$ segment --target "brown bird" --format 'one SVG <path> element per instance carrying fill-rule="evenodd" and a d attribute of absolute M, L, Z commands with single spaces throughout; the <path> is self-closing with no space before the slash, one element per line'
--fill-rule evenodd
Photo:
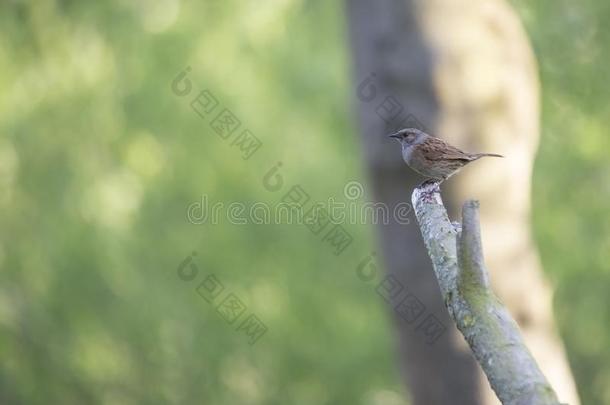
<path fill-rule="evenodd" d="M 503 157 L 502 155 L 490 153 L 466 153 L 440 139 L 429 135 L 424 132 L 414 128 L 406 128 L 388 136 L 396 139 L 401 143 L 402 149 L 402 156 L 404 160 L 410 168 L 429 179 L 439 183 L 445 180 L 458 171 L 465 165 L 482 157 L 488 156 L 499 157 Z"/>

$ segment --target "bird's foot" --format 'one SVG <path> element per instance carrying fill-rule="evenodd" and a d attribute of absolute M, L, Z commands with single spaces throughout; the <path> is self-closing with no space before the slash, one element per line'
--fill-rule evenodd
<path fill-rule="evenodd" d="M 424 201 L 431 202 L 433 201 L 438 202 L 440 201 L 440 185 L 441 181 L 431 179 L 427 179 L 418 186 L 419 193 Z"/>
<path fill-rule="evenodd" d="M 418 187 L 419 188 L 426 192 L 440 192 L 440 186 L 441 180 L 427 179 L 421 183 Z"/>

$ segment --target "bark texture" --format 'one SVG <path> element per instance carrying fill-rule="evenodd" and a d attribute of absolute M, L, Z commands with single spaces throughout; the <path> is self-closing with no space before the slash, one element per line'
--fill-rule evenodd
<path fill-rule="evenodd" d="M 555 392 L 544 376 L 524 343 L 517 325 L 507 310 L 496 297 L 491 289 L 484 262 L 479 225 L 479 204 L 475 201 L 468 201 L 463 205 L 461 227 L 450 223 L 437 183 L 429 183 L 414 190 L 412 197 L 413 207 L 449 314 L 468 343 L 475 357 L 485 373 L 493 390 L 504 405 L 559 405 Z"/>
<path fill-rule="evenodd" d="M 508 156 L 501 161 L 482 160 L 472 164 L 444 184 L 446 206 L 452 216 L 465 198 L 475 197 L 482 202 L 481 221 L 486 230 L 484 237 L 488 264 L 494 270 L 490 277 L 495 291 L 515 316 L 530 350 L 564 402 L 579 405 L 578 397 L 562 344 L 553 322 L 551 289 L 543 275 L 530 228 L 531 173 L 538 140 L 538 84 L 535 60 L 520 21 L 503 0 L 476 0 L 472 1 L 438 0 L 419 1 L 403 0 L 346 0 L 346 7 L 353 61 L 355 107 L 358 111 L 365 164 L 369 174 L 372 200 L 394 206 L 410 199 L 408 191 L 422 180 L 402 163 L 398 145 L 384 136 L 399 127 L 416 126 L 469 152 L 495 152 Z M 408 325 L 392 312 L 395 321 L 401 365 L 414 405 L 450 404 L 455 405 L 497 404 L 497 400 L 460 334 L 453 328 L 433 345 L 427 345 L 412 325 Z M 451 326 L 417 226 L 391 223 L 378 228 L 381 254 L 387 271 L 416 294 L 429 311 Z"/>

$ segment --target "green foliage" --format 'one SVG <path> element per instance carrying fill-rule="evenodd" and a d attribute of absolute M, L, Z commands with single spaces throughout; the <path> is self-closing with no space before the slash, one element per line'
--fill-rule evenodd
<path fill-rule="evenodd" d="M 214 202 L 278 202 L 291 186 L 300 184 L 315 201 L 342 197 L 345 183 L 360 178 L 360 153 L 354 145 L 350 121 L 350 83 L 342 4 L 335 2 L 288 0 L 261 2 L 193 2 L 167 0 L 149 3 L 121 1 L 91 2 L 41 0 L 34 2 L 9 1 L 0 3 L 0 346 L 0 403 L 20 404 L 147 403 L 264 404 L 404 404 L 385 310 L 372 282 L 363 282 L 354 275 L 357 264 L 374 249 L 368 226 L 345 225 L 355 241 L 343 255 L 335 256 L 327 244 L 302 225 L 233 225 L 224 217 L 216 224 L 191 224 L 186 217 L 187 207 L 205 194 Z M 545 266 L 558 288 L 556 309 L 585 403 L 609 403 L 610 355 L 602 343 L 609 341 L 608 297 L 602 289 L 610 277 L 607 257 L 609 242 L 607 138 L 603 134 L 610 117 L 603 89 L 608 80 L 604 62 L 608 61 L 607 4 L 591 0 L 582 6 L 541 1 L 520 6 L 538 51 L 545 93 L 543 141 L 535 174 L 535 222 Z M 210 128 L 210 117 L 200 118 L 189 105 L 197 92 L 206 88 L 264 144 L 249 160 Z M 265 323 L 269 331 L 254 345 L 198 294 L 195 288 L 211 273 Z M 172 92 L 171 81 L 189 65 L 193 93 L 181 98 Z M 263 177 L 279 161 L 285 187 L 276 193 L 264 188 Z M 178 278 L 177 267 L 191 252 L 198 276 L 191 282 Z"/>
<path fill-rule="evenodd" d="M 348 123 L 349 84 L 341 6 L 322 2 L 281 1 L 264 3 L 159 1 L 155 7 L 141 2 L 57 2 L 48 1 L 3 3 L 0 10 L 0 185 L 0 265 L 2 269 L 0 327 L 2 358 L 0 369 L 0 402 L 15 404 L 58 403 L 354 404 L 403 403 L 384 307 L 373 284 L 356 278 L 355 267 L 372 250 L 368 227 L 346 225 L 355 241 L 345 253 L 336 257 L 329 245 L 302 225 L 232 225 L 223 217 L 217 225 L 188 223 L 186 208 L 206 194 L 212 202 L 278 202 L 292 185 L 300 184 L 315 201 L 342 196 L 344 183 L 359 177 L 359 155 L 352 145 L 353 130 Z M 210 118 L 201 119 L 189 104 L 202 89 L 207 89 L 264 143 L 262 148 L 248 160 L 210 128 Z M 253 347 L 237 323 L 229 324 L 196 291 L 197 286 L 211 273 L 269 328 Z M 188 65 L 194 90 L 189 96 L 179 97 L 170 90 L 173 79 Z M 263 175 L 281 160 L 284 189 L 272 193 L 263 186 Z M 190 282 L 179 279 L 176 268 L 193 250 L 198 276 Z"/>

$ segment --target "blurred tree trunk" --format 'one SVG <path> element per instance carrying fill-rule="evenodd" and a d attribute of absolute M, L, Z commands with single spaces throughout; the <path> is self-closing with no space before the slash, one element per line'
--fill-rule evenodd
<path fill-rule="evenodd" d="M 468 198 L 481 200 L 481 226 L 485 229 L 483 243 L 494 289 L 518 322 L 528 346 L 562 401 L 575 405 L 579 402 L 565 353 L 553 321 L 551 288 L 544 279 L 530 228 L 531 175 L 539 131 L 538 83 L 535 60 L 523 29 L 515 13 L 501 0 L 461 2 L 442 0 L 415 2 L 408 0 L 348 0 L 346 4 L 354 67 L 354 85 L 365 159 L 369 173 L 373 199 L 394 206 L 400 202 L 409 202 L 412 189 L 421 180 L 402 163 L 398 145 L 383 136 L 396 128 L 411 126 L 419 127 L 468 151 L 502 153 L 508 157 L 503 160 L 488 159 L 473 164 L 443 185 L 445 201 L 453 218 L 462 202 Z M 387 270 L 423 302 L 428 312 L 440 318 L 449 331 L 430 346 L 420 332 L 392 312 L 398 333 L 401 362 L 414 405 L 450 404 L 455 405 L 494 404 L 498 402 L 465 343 L 448 317 L 417 226 L 392 223 L 378 227 L 382 257 Z"/>

